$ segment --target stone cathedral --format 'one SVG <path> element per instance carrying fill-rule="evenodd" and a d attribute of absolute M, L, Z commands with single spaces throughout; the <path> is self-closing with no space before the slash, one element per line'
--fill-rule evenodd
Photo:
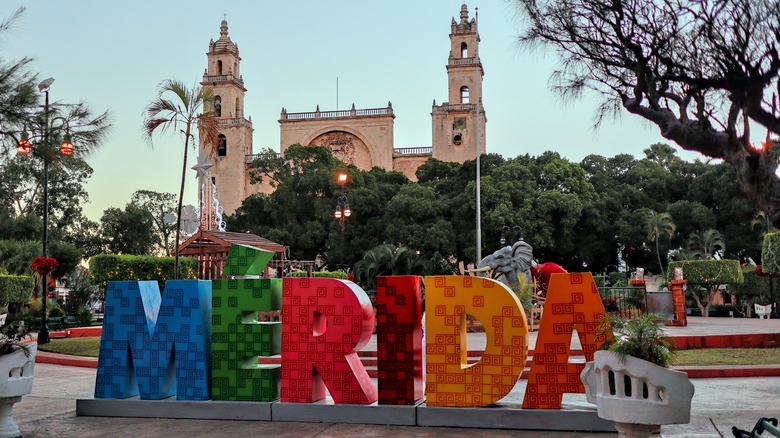
<path fill-rule="evenodd" d="M 438 105 L 433 100 L 432 113 L 432 145 L 428 147 L 398 148 L 394 146 L 393 129 L 395 116 L 390 102 L 384 107 L 360 109 L 353 106 L 350 110 L 321 111 L 318 106 L 315 112 L 291 112 L 283 107 L 280 117 L 280 153 L 295 144 L 328 146 L 338 159 L 364 170 L 377 166 L 389 170 L 399 171 L 412 180 L 416 180 L 415 173 L 418 167 L 431 157 L 450 162 L 463 162 L 474 158 L 478 144 L 481 154 L 486 152 L 485 131 L 486 117 L 482 101 L 482 83 L 484 72 L 478 53 L 479 37 L 476 19 L 469 19 L 468 7 L 463 3 L 459 20 L 452 18 L 450 36 L 451 46 L 446 66 L 448 81 L 448 101 Z M 227 21 L 222 20 L 219 39 L 209 42 L 208 65 L 200 85 L 213 88 L 215 98 L 213 110 L 219 120 L 220 142 L 213 157 L 212 180 L 219 192 L 219 201 L 226 213 L 231 214 L 240 206 L 246 197 L 259 192 L 269 192 L 273 189 L 265 184 L 250 184 L 248 166 L 254 159 L 252 144 L 252 120 L 244 115 L 244 101 L 247 90 L 241 73 L 238 46 L 229 38 Z"/>

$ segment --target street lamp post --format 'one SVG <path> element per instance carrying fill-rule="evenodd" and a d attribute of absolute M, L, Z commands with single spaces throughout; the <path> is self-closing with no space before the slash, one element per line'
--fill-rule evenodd
<path fill-rule="evenodd" d="M 49 144 L 52 127 L 49 124 L 49 88 L 55 79 L 49 78 L 39 83 L 39 90 L 45 93 L 44 112 L 44 119 L 42 133 L 42 141 L 36 146 L 32 146 L 28 132 L 22 132 L 21 137 L 17 145 L 17 152 L 25 155 L 31 152 L 43 160 L 43 231 L 42 235 L 43 257 L 48 257 L 48 167 L 53 153 L 50 149 Z M 48 273 L 41 273 L 42 308 L 41 327 L 38 334 L 37 343 L 44 344 L 49 343 L 49 331 L 47 317 L 48 290 L 47 285 Z M 58 117 L 51 120 L 51 123 L 60 118 L 62 125 L 66 132 L 59 151 L 64 155 L 72 155 L 74 148 L 68 128 L 68 124 L 66 119 Z"/>
<path fill-rule="evenodd" d="M 344 235 L 345 219 L 351 216 L 352 213 L 348 203 L 345 186 L 347 181 L 347 174 L 342 172 L 338 174 L 338 182 L 341 186 L 341 193 L 339 197 L 336 209 L 334 212 L 334 217 L 340 221 L 340 266 L 344 267 Z"/>

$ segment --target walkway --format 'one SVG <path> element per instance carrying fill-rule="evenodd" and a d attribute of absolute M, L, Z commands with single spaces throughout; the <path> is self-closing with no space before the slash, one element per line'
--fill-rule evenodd
<path fill-rule="evenodd" d="M 33 394 L 24 397 L 15 410 L 17 420 L 25 437 L 59 436 L 80 438 L 114 436 L 173 437 L 228 436 L 234 434 L 287 437 L 377 437 L 395 435 L 417 437 L 438 437 L 467 436 L 471 438 L 499 437 L 582 438 L 616 437 L 614 434 L 597 434 L 542 432 L 360 425 L 321 423 L 297 423 L 194 420 L 75 417 L 76 398 L 92 398 L 96 369 L 37 363 Z M 664 426 L 661 433 L 666 437 L 717 437 L 715 426 L 727 437 L 733 425 L 749 431 L 761 416 L 780 418 L 780 377 L 761 377 L 763 378 L 699 379 L 692 380 L 696 389 L 693 403 L 691 424 L 685 425 Z M 719 318 L 690 318 L 688 327 L 668 327 L 667 332 L 675 338 L 703 336 L 748 335 L 759 333 L 780 334 L 780 320 L 766 320 Z M 484 349 L 485 334 L 468 334 L 469 351 Z M 521 379 L 516 390 L 501 403 L 517 404 L 521 402 L 525 381 Z M 564 403 L 582 403 L 583 395 L 565 395 Z M 537 332 L 532 332 L 530 338 L 531 348 L 535 347 Z M 365 350 L 376 351 L 375 336 Z M 572 342 L 573 349 L 580 349 L 579 342 L 575 337 Z"/>
<path fill-rule="evenodd" d="M 615 434 L 597 434 L 467 429 L 375 426 L 339 424 L 193 420 L 75 417 L 76 399 L 92 397 L 96 372 L 94 369 L 42 364 L 37 364 L 33 393 L 16 405 L 15 417 L 25 437 L 73 437 L 82 438 L 114 436 L 143 437 L 200 437 L 223 436 L 325 437 L 381 437 L 394 435 L 408 437 L 450 437 L 466 436 L 473 438 L 491 437 L 588 438 L 615 437 Z M 676 438 L 717 437 L 710 418 L 725 436 L 730 436 L 730 428 L 735 425 L 743 429 L 751 429 L 757 419 L 762 416 L 780 418 L 780 378 L 744 378 L 740 379 L 693 379 L 696 391 L 693 401 L 692 420 L 689 425 L 663 426 L 663 436 Z"/>

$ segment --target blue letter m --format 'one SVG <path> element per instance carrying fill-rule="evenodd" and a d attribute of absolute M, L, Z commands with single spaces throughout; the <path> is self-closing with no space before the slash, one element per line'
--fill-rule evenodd
<path fill-rule="evenodd" d="M 212 294 L 211 281 L 189 280 L 171 280 L 166 283 L 162 299 L 157 281 L 131 281 L 109 282 L 106 293 L 105 316 L 101 341 L 95 390 L 95 398 L 126 398 L 140 394 L 141 399 L 161 399 L 176 395 L 178 400 L 206 400 L 210 399 Z"/>

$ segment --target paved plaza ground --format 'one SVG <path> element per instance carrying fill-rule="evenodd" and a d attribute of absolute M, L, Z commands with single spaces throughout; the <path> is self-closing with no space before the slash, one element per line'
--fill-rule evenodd
<path fill-rule="evenodd" d="M 297 423 L 241 421 L 187 420 L 81 417 L 76 417 L 76 399 L 93 397 L 96 369 L 38 363 L 33 392 L 16 405 L 15 417 L 25 437 L 112 437 L 116 436 L 141 437 L 187 437 L 244 435 L 290 437 L 383 437 L 387 436 L 440 437 L 465 436 L 477 438 L 482 437 L 615 437 L 615 434 L 518 431 L 362 425 L 322 423 Z M 692 405 L 692 419 L 689 425 L 664 426 L 661 434 L 666 437 L 718 437 L 715 427 L 725 436 L 730 437 L 732 425 L 749 430 L 761 416 L 780 418 L 780 376 L 724 379 L 692 379 L 696 392 Z M 688 327 L 667 329 L 674 336 L 689 336 L 760 333 L 780 333 L 780 320 L 762 320 L 715 318 L 692 318 Z M 504 401 L 509 404 L 519 403 L 525 381 L 521 379 L 516 390 Z M 565 403 L 582 403 L 583 395 L 566 395 Z M 471 335 L 469 349 L 479 349 L 480 336 Z"/>

